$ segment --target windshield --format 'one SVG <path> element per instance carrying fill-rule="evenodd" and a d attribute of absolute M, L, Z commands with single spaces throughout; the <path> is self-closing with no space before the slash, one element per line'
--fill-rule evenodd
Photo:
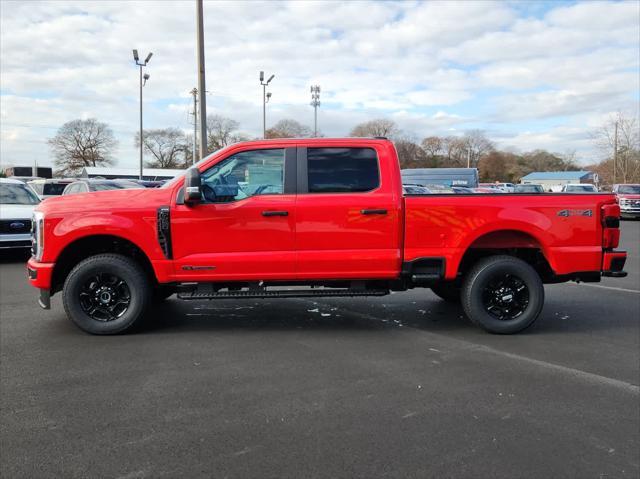
<path fill-rule="evenodd" d="M 594 192 L 596 188 L 592 185 L 570 185 L 566 187 L 566 191 L 569 192 Z"/>
<path fill-rule="evenodd" d="M 515 191 L 518 192 L 528 193 L 529 192 L 534 193 L 538 193 L 543 191 L 541 186 L 537 185 L 516 185 L 515 187 Z"/>
<path fill-rule="evenodd" d="M 144 187 L 135 183 L 131 182 L 91 182 L 90 185 L 90 191 L 101 191 L 123 189 L 143 189 Z"/>
<path fill-rule="evenodd" d="M 617 192 L 623 194 L 640 194 L 640 185 L 620 185 Z"/>
<path fill-rule="evenodd" d="M 37 205 L 40 201 L 36 194 L 28 187 L 20 184 L 2 183 L 0 187 L 0 204 L 29 205 Z"/>
<path fill-rule="evenodd" d="M 65 188 L 69 183 L 44 183 L 42 190 L 42 195 L 61 195 Z"/>

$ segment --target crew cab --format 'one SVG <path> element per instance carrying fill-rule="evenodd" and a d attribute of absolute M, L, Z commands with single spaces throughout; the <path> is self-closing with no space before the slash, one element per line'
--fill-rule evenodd
<path fill-rule="evenodd" d="M 403 189 L 397 154 L 392 142 L 385 139 L 321 139 L 282 139 L 237 143 L 214 153 L 160 188 L 107 191 L 51 198 L 38 206 L 34 214 L 33 255 L 26 266 L 30 283 L 40 290 L 40 305 L 49 309 L 51 295 L 61 292 L 68 317 L 83 330 L 95 334 L 118 334 L 136 325 L 150 305 L 176 292 L 179 299 L 188 300 L 273 297 L 377 296 L 413 288 L 430 288 L 444 300 L 460 302 L 470 320 L 492 333 L 515 333 L 535 322 L 544 303 L 544 284 L 574 280 L 598 282 L 602 275 L 622 276 L 627 253 L 618 250 L 620 210 L 613 195 L 413 193 Z"/>

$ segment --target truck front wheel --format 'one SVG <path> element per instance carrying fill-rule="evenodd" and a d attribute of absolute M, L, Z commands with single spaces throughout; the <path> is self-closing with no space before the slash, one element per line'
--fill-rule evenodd
<path fill-rule="evenodd" d="M 467 274 L 463 285 L 461 297 L 464 311 L 472 322 L 490 332 L 500 334 L 512 334 L 523 330 L 532 324 L 538 317 L 542 309 L 544 301 L 544 290 L 541 278 L 538 274 L 528 263 L 511 256 L 501 255 L 486 258 L 475 264 Z"/>
<path fill-rule="evenodd" d="M 88 333 L 102 335 L 121 333 L 133 327 L 143 315 L 151 300 L 152 292 L 149 279 L 141 266 L 131 258 L 116 254 L 101 254 L 87 258 L 76 265 L 65 280 L 63 291 L 63 303 L 68 316 L 77 326 Z"/>

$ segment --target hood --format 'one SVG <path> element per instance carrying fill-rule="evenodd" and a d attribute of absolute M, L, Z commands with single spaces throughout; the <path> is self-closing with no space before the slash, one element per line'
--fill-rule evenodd
<path fill-rule="evenodd" d="M 38 205 L 37 210 L 43 212 L 47 215 L 52 214 L 62 214 L 66 212 L 93 212 L 135 209 L 154 208 L 169 204 L 173 189 L 153 188 L 148 189 L 130 189 L 101 191 L 58 196 L 45 199 Z"/>
<path fill-rule="evenodd" d="M 640 194 L 630 194 L 618 193 L 617 196 L 620 199 L 640 199 Z"/>
<path fill-rule="evenodd" d="M 0 204 L 0 220 L 22 219 L 31 220 L 32 215 L 34 208 L 39 205 L 22 205 L 4 204 Z"/>

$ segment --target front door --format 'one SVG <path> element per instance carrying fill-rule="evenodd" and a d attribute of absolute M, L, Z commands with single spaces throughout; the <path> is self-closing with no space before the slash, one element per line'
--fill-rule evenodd
<path fill-rule="evenodd" d="M 177 204 L 171 214 L 171 228 L 176 279 L 187 281 L 252 281 L 274 279 L 293 279 L 295 272 L 295 249 L 294 244 L 295 210 L 295 186 L 295 178 L 285 178 L 285 163 L 295 162 L 295 148 L 274 148 L 242 151 L 225 158 L 201 173 L 203 197 L 203 202 L 194 206 Z"/>

